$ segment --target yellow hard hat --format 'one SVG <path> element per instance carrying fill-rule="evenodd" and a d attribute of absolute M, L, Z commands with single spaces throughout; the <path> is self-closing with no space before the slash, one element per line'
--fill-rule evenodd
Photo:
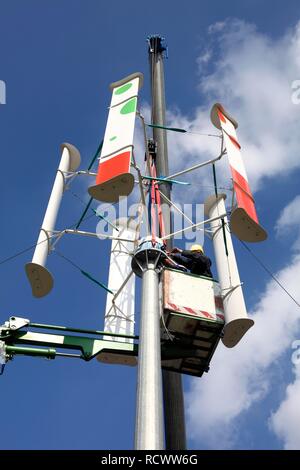
<path fill-rule="evenodd" d="M 202 246 L 198 244 L 195 244 L 191 246 L 191 251 L 201 251 L 199 252 L 204 253 L 203 247 Z"/>

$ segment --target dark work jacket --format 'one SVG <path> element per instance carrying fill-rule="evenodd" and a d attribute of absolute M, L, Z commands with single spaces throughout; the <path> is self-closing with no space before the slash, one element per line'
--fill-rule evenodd
<path fill-rule="evenodd" d="M 172 259 L 178 263 L 189 269 L 192 274 L 201 275 L 209 277 L 213 277 L 210 268 L 212 264 L 210 258 L 198 252 L 193 251 L 189 250 L 184 250 L 180 253 L 172 254 Z"/>

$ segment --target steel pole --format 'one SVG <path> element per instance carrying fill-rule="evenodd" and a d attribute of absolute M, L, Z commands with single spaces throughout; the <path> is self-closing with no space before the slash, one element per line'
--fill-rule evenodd
<path fill-rule="evenodd" d="M 169 450 L 184 450 L 186 446 L 185 419 L 184 414 L 184 400 L 181 374 L 168 371 L 163 371 L 163 384 L 164 404 L 166 447 Z M 162 38 L 158 36 L 151 36 L 149 39 L 149 55 L 151 79 L 152 105 L 152 124 L 165 126 L 165 96 L 164 75 L 163 54 L 165 49 L 162 43 Z M 156 163 L 158 176 L 168 176 L 169 174 L 167 141 L 166 130 L 155 128 L 153 130 L 153 137 L 157 144 L 157 150 Z M 162 204 L 162 210 L 165 228 L 167 234 L 171 233 L 172 229 L 171 209 L 168 204 Z M 160 184 L 160 191 L 170 200 L 171 196 L 170 184 Z M 167 240 L 167 245 L 170 249 L 172 245 L 172 240 Z"/>
<path fill-rule="evenodd" d="M 140 322 L 139 343 L 138 368 L 137 391 L 135 445 L 135 450 L 164 450 L 163 414 L 163 402 L 162 381 L 161 364 L 159 298 L 159 275 L 156 269 L 155 263 L 148 263 L 142 275 L 142 301 Z"/>

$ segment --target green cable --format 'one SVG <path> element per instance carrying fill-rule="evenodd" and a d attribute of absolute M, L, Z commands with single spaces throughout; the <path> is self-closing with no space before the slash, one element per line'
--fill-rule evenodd
<path fill-rule="evenodd" d="M 173 131 L 175 132 L 191 134 L 204 136 L 221 138 L 221 136 L 220 135 L 212 134 L 208 134 L 200 132 L 195 132 L 180 128 L 164 126 L 165 125 L 152 124 L 148 124 L 146 123 L 147 126 L 153 128 L 161 129 L 169 131 Z"/>
<path fill-rule="evenodd" d="M 102 140 L 92 160 L 91 161 L 89 166 L 88 167 L 88 172 L 91 169 L 94 163 L 97 158 L 98 157 L 103 145 L 103 140 Z"/>
<path fill-rule="evenodd" d="M 80 270 L 82 274 L 95 283 L 99 286 L 106 290 L 108 292 L 114 295 L 114 292 L 110 290 L 110 289 L 100 282 L 92 277 L 90 274 L 82 270 Z"/>
<path fill-rule="evenodd" d="M 93 198 L 91 197 L 79 220 L 76 225 L 75 229 L 77 230 L 80 226 L 91 204 L 93 200 Z M 88 167 L 88 172 L 91 169 L 101 150 L 103 145 L 103 140 L 102 140 L 99 145 L 97 150 Z"/>
<path fill-rule="evenodd" d="M 118 227 L 102 215 L 97 212 L 98 211 L 92 208 L 91 210 L 93 211 L 95 215 L 105 221 L 116 230 L 119 232 L 120 231 Z"/>
<path fill-rule="evenodd" d="M 216 199 L 218 196 L 217 183 L 216 172 L 215 165 L 214 162 L 212 166 L 213 168 L 213 173 L 214 187 Z"/>
<path fill-rule="evenodd" d="M 113 295 L 114 295 L 114 292 L 110 290 L 110 289 L 100 282 L 98 281 L 94 278 L 88 273 L 86 271 L 82 270 L 80 266 L 79 266 L 71 260 L 61 253 L 56 250 L 55 249 L 54 253 L 64 259 L 75 268 L 81 272 L 82 274 L 90 280 L 92 281 L 105 290 Z"/>
<path fill-rule="evenodd" d="M 91 197 L 82 214 L 77 224 L 76 225 L 75 229 L 77 230 L 80 226 L 90 206 L 93 200 L 93 198 Z"/>
<path fill-rule="evenodd" d="M 188 131 L 184 129 L 172 127 L 162 126 L 164 125 L 151 124 L 147 124 L 148 127 L 162 129 L 177 132 L 183 133 L 187 133 Z"/>

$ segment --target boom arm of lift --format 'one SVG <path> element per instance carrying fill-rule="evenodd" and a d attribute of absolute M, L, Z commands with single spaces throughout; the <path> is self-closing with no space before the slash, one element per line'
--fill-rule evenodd
<path fill-rule="evenodd" d="M 116 352 L 116 347 L 118 352 L 128 356 L 137 355 L 137 344 L 123 342 L 127 335 L 116 335 L 94 330 L 87 330 L 58 326 L 30 323 L 29 319 L 17 317 L 11 317 L 0 328 L 0 364 L 3 366 L 16 355 L 38 356 L 53 359 L 58 356 L 69 357 L 76 357 L 88 361 L 100 354 L 106 352 Z M 75 332 L 97 336 L 102 336 L 103 338 L 99 339 L 88 336 L 80 336 L 68 334 L 55 334 L 51 332 L 53 330 L 63 331 L 67 333 Z M 106 340 L 104 335 L 115 336 L 120 336 L 122 342 Z M 48 330 L 47 333 L 33 332 L 28 330 L 29 327 Z M 66 353 L 57 351 L 57 349 L 62 350 L 79 351 L 79 354 Z M 129 338 L 136 340 L 136 335 Z"/>
<path fill-rule="evenodd" d="M 102 331 L 71 328 L 60 326 L 31 323 L 29 319 L 12 316 L 0 328 L 0 375 L 2 374 L 6 363 L 17 355 L 33 356 L 54 359 L 59 356 L 73 358 L 78 358 L 88 362 L 95 357 L 104 363 L 106 355 L 127 356 L 129 361 L 124 360 L 123 364 L 132 365 L 137 362 L 132 360 L 138 355 L 138 336 L 120 335 Z M 209 364 L 222 333 L 220 326 L 215 322 L 204 324 L 201 320 L 201 335 L 191 336 L 169 329 L 169 334 L 167 338 L 162 335 L 161 342 L 162 368 L 195 376 L 200 376 L 209 370 Z M 195 361 L 200 365 L 190 370 L 184 370 L 177 365 L 182 360 Z M 28 329 L 46 330 L 44 332 L 35 332 Z M 205 344 L 197 344 L 201 339 L 206 340 Z M 116 341 L 112 341 L 111 337 L 116 337 Z M 127 338 L 132 342 L 125 342 Z M 78 336 L 72 333 L 81 333 Z M 212 337 L 209 341 L 206 336 Z"/>

